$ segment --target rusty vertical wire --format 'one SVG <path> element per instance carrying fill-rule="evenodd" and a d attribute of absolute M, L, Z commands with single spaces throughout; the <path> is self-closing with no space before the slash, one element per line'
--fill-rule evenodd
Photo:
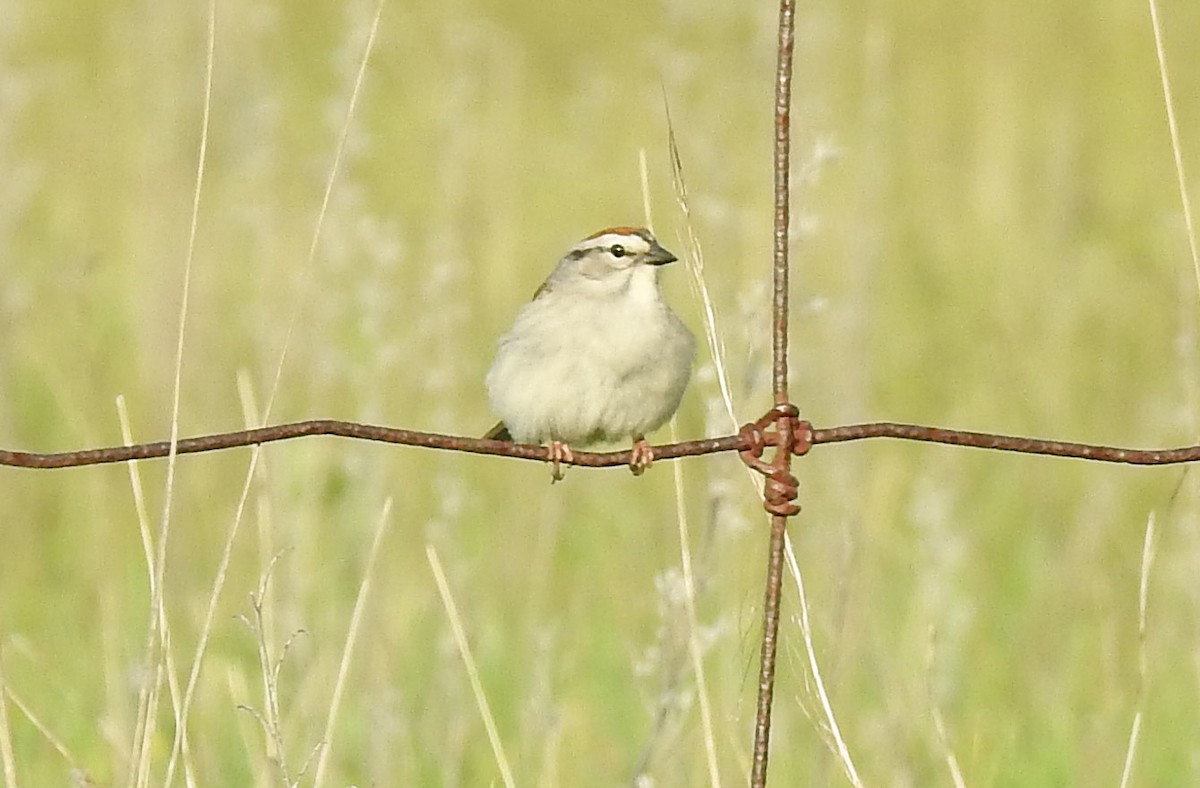
<path fill-rule="evenodd" d="M 774 277 L 773 316 L 773 388 L 776 404 L 788 402 L 788 362 L 789 234 L 790 200 L 789 182 L 790 174 L 790 109 L 794 36 L 794 0 L 781 0 L 778 37 L 778 56 L 776 82 L 774 159 L 774 200 L 775 204 L 773 269 Z"/>
<path fill-rule="evenodd" d="M 787 517 L 782 515 L 772 515 L 763 615 L 763 627 L 757 707 L 751 776 L 750 785 L 754 788 L 765 788 L 768 758 L 781 599 L 784 545 Z M 786 422 L 781 422 L 782 431 L 790 436 L 791 431 Z M 778 449 L 775 455 L 790 458 L 790 452 Z"/>
<path fill-rule="evenodd" d="M 773 391 L 776 405 L 788 403 L 788 344 L 790 177 L 790 112 L 794 31 L 794 0 L 780 0 L 776 83 L 774 161 L 773 340 Z M 751 780 L 751 788 L 765 788 L 766 782 L 781 600 L 783 556 L 787 516 L 773 512 L 764 598 L 762 641 Z M 790 476 L 792 421 L 782 416 L 774 421 L 779 439 L 773 460 L 774 476 Z"/>

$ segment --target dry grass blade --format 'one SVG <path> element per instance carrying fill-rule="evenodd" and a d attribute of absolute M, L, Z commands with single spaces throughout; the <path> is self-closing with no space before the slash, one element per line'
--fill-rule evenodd
<path fill-rule="evenodd" d="M 17 788 L 16 766 L 9 725 L 6 700 L 7 688 L 3 665 L 3 648 L 2 639 L 0 639 L 0 766 L 2 766 L 6 786 L 10 788 Z"/>
<path fill-rule="evenodd" d="M 183 360 L 192 274 L 197 238 L 200 203 L 207 160 L 208 140 L 211 120 L 216 20 L 216 0 L 209 0 L 202 115 L 187 245 L 181 287 L 175 355 L 170 434 L 170 451 L 168 455 L 163 506 L 159 531 L 157 557 L 153 567 L 154 580 L 151 607 L 151 633 L 158 626 L 159 657 L 166 663 L 155 669 L 172 672 L 172 664 L 165 658 L 170 645 L 165 626 L 166 616 L 164 589 L 165 568 L 174 490 L 179 424 Z M 184 752 L 184 764 L 189 786 L 194 783 L 186 737 L 186 717 L 175 703 L 176 735 Z M 156 703 L 138 711 L 145 721 L 147 732 L 154 728 L 157 708 Z M 149 778 L 145 770 L 140 770 L 139 783 Z M 177 678 L 169 674 L 167 682 L 177 687 Z M 148 765 L 149 761 L 144 751 L 140 763 Z M 156 700 L 156 693 L 151 693 L 151 698 Z"/>
<path fill-rule="evenodd" d="M 710 784 L 715 787 L 721 784 L 716 752 L 710 697 L 704 670 L 702 645 L 699 638 L 699 624 L 695 606 L 696 584 L 692 567 L 691 542 L 688 525 L 682 464 L 674 464 L 673 475 L 677 520 L 680 542 L 681 567 L 685 589 L 685 602 L 688 621 L 688 647 L 696 682 L 702 729 Z M 646 228 L 654 229 L 649 188 L 649 175 L 645 148 L 639 150 L 639 172 Z M 673 172 L 677 196 L 688 220 L 686 194 L 681 192 L 682 186 L 672 128 L 668 109 L 667 118 Z M 708 298 L 701 273 L 698 246 L 692 250 L 696 254 L 686 254 L 687 267 Z M 670 425 L 671 442 L 678 442 L 676 419 L 672 418 Z M 706 315 L 706 333 L 716 329 Z M 695 238 L 689 219 L 686 223 L 689 236 Z"/>
<path fill-rule="evenodd" d="M 721 342 L 716 320 L 716 312 L 704 276 L 704 258 L 702 246 L 691 219 L 691 211 L 681 157 L 670 112 L 669 102 L 664 89 L 663 101 L 668 133 L 668 145 L 673 187 L 680 210 L 683 215 L 686 235 L 683 258 L 690 275 L 689 279 L 694 293 L 701 303 L 704 319 L 705 337 L 710 353 L 723 404 L 732 427 L 736 429 L 739 425 L 735 409 Z"/>
<path fill-rule="evenodd" d="M 292 633 L 283 644 L 277 655 L 273 651 L 264 613 L 266 609 L 271 579 L 278 561 L 285 551 L 272 557 L 260 577 L 257 589 L 250 594 L 250 616 L 241 615 L 237 617 L 254 635 L 263 687 L 263 710 L 244 704 L 238 707 L 251 714 L 259 724 L 266 739 L 268 759 L 274 763 L 284 784 L 290 786 L 298 783 L 320 746 L 316 745 L 300 771 L 295 775 L 291 774 L 283 733 L 283 717 L 279 691 L 279 676 L 292 646 L 300 636 L 308 634 L 305 630 L 298 630 Z"/>
<path fill-rule="evenodd" d="M 789 537 L 785 542 L 785 554 L 788 567 L 797 584 L 800 613 L 800 626 L 805 650 L 813 680 L 833 744 L 833 749 L 850 783 L 860 788 L 863 784 L 858 774 L 849 750 L 836 719 L 818 664 L 812 639 L 812 630 L 809 618 L 809 608 L 801 573 Z"/>
<path fill-rule="evenodd" d="M 682 464 L 673 465 L 673 475 L 677 520 L 680 543 L 680 558 L 685 590 L 684 596 L 688 621 L 688 647 L 696 684 L 710 785 L 719 788 L 721 784 L 716 752 L 715 737 L 709 693 L 704 671 L 703 648 L 700 639 L 699 624 L 696 608 L 696 584 L 692 569 L 691 542 L 688 524 Z M 672 441 L 676 438 L 675 422 L 672 418 L 671 427 Z"/>
<path fill-rule="evenodd" d="M 1125 788 L 1129 785 L 1141 731 L 1147 679 L 1146 637 L 1147 631 L 1148 583 L 1154 556 L 1155 524 L 1155 516 L 1152 512 L 1147 521 L 1143 543 L 1138 596 L 1138 680 L 1136 696 L 1136 710 L 1129 737 L 1120 786 Z"/>
<path fill-rule="evenodd" d="M 321 748 L 314 777 L 314 785 L 318 788 L 323 785 L 329 756 L 333 746 L 334 724 L 336 720 L 363 614 L 375 566 L 382 542 L 390 522 L 393 499 L 389 497 L 384 505 L 377 524 L 353 610 L 325 725 Z"/>
<path fill-rule="evenodd" d="M 961 772 L 959 763 L 951 745 L 948 729 L 935 693 L 934 684 L 934 673 L 936 653 L 936 629 L 930 625 L 926 665 L 926 681 L 928 698 L 938 743 L 955 788 L 965 788 L 966 784 Z"/>
<path fill-rule="evenodd" d="M 165 600 L 158 595 L 158 576 L 153 537 L 141 476 L 136 462 L 128 462 L 128 471 L 145 559 L 151 599 L 160 601 L 151 607 L 143 653 L 143 674 L 138 691 L 137 709 L 130 752 L 130 763 L 133 768 L 128 777 L 129 785 L 145 786 L 150 783 L 151 747 L 155 717 L 162 681 L 166 677 L 177 726 L 182 693 L 178 682 L 178 672 L 171 647 L 169 620 L 165 613 Z M 132 434 L 124 397 L 119 395 L 116 402 L 123 440 L 127 446 L 132 444 Z M 153 680 L 149 679 L 150 665 L 154 665 Z"/>
<path fill-rule="evenodd" d="M 322 236 L 322 232 L 333 190 L 339 174 L 358 100 L 361 94 L 370 57 L 373 51 L 385 0 L 379 0 L 363 50 L 335 148 L 334 155 L 325 184 L 320 205 L 315 220 L 308 253 L 300 273 L 300 294 L 289 321 L 263 417 L 263 425 L 269 417 L 281 384 L 284 367 L 296 328 L 299 324 L 307 301 L 313 266 Z"/>
<path fill-rule="evenodd" d="M 52 746 L 74 771 L 78 769 L 76 758 L 59 737 L 53 733 L 19 696 L 14 693 L 10 687 L 3 685 L 3 690 L 7 697 L 46 740 Z"/>
<path fill-rule="evenodd" d="M 488 735 L 489 739 L 501 776 L 506 788 L 513 788 L 515 784 L 507 758 L 476 667 L 458 611 L 435 548 L 431 545 L 426 545 L 426 553 L 461 656 L 465 666 L 475 699 Z"/>
<path fill-rule="evenodd" d="M 231 525 L 226 536 L 211 590 L 201 630 L 192 659 L 187 682 L 179 712 L 180 719 L 167 767 L 165 785 L 170 786 L 177 760 L 182 753 L 187 729 L 187 721 L 198 682 L 201 668 L 215 619 L 217 607 L 227 574 L 234 546 L 254 477 L 254 472 L 260 452 L 256 449 L 252 456 L 250 466 L 246 475 Z"/>
<path fill-rule="evenodd" d="M 205 619 L 194 655 L 178 724 L 164 784 L 170 786 L 178 756 L 185 747 L 188 716 L 203 659 L 211 632 L 217 604 L 223 587 L 233 547 L 240 525 L 260 452 L 260 447 L 255 447 L 242 489 L 233 522 L 228 533 L 212 589 Z M 314 230 L 304 274 L 306 281 L 320 238 L 322 225 L 339 167 L 358 97 L 361 93 L 369 56 L 373 49 L 383 5 L 380 0 L 366 41 L 328 178 Z M 263 424 L 267 419 L 281 380 L 284 363 L 293 331 L 298 322 L 304 299 L 300 298 L 297 304 L 278 363 L 272 389 L 263 416 Z M 211 73 L 211 54 L 209 68 Z"/>
<path fill-rule="evenodd" d="M 1169 130 L 1180 199 L 1197 287 L 1200 291 L 1200 251 L 1193 222 L 1192 212 L 1183 160 L 1182 147 L 1175 112 L 1161 28 L 1156 0 L 1148 0 L 1150 14 L 1155 41 L 1155 48 L 1163 93 L 1163 98 Z"/>

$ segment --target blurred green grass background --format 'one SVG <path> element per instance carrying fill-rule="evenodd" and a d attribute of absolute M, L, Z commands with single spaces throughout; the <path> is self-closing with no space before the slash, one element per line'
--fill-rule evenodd
<path fill-rule="evenodd" d="M 767 407 L 772 82 L 776 9 L 769 3 L 558 4 L 475 2 L 387 4 L 313 265 L 304 263 L 373 8 L 368 2 L 218 2 L 212 118 L 182 377 L 181 435 L 240 429 L 239 372 L 265 402 L 292 318 L 299 311 L 271 421 L 327 417 L 476 435 L 492 424 L 481 384 L 493 343 L 566 246 L 601 226 L 642 222 L 637 156 L 646 150 L 657 233 L 669 249 L 683 249 L 666 151 L 663 91 L 668 94 L 741 421 Z M 882 418 L 1130 446 L 1186 445 L 1198 437 L 1197 285 L 1188 256 L 1147 7 L 1140 2 L 802 3 L 798 9 L 793 344 L 794 399 L 818 426 Z M 237 621 L 274 554 L 266 634 L 275 649 L 300 628 L 278 675 L 285 757 L 293 775 L 319 740 L 374 527 L 388 497 L 394 504 L 335 731 L 328 778 L 338 785 L 496 785 L 499 775 L 424 553 L 433 544 L 445 565 L 519 785 L 705 784 L 707 774 L 680 592 L 678 531 L 668 463 L 638 481 L 621 472 L 572 470 L 560 486 L 537 464 L 313 438 L 265 449 L 219 606 L 189 725 L 193 773 L 201 785 L 277 784 L 281 772 L 253 714 L 264 702 L 254 634 Z M 1200 782 L 1200 534 L 1195 474 L 879 442 L 818 449 L 799 463 L 804 510 L 791 527 L 812 610 L 816 646 L 842 732 L 866 784 L 948 785 L 947 745 L 970 784 L 1085 785 L 1118 781 L 1135 712 L 1144 714 L 1133 784 L 1182 785 Z M 0 446 L 45 452 L 119 443 L 114 397 L 127 398 L 137 440 L 168 437 L 177 319 L 203 105 L 205 6 L 47 0 L 0 4 Z M 0 641 L 6 685 L 70 751 L 65 758 L 10 700 L 8 728 L 22 785 L 62 784 L 72 766 L 104 785 L 128 780 L 149 599 L 145 562 L 126 468 L 0 472 Z M 718 761 L 725 782 L 740 783 L 749 769 L 766 525 L 736 457 L 687 460 L 683 468 Z M 248 450 L 179 460 L 165 583 L 175 653 L 187 665 L 248 465 Z M 772 785 L 842 784 L 809 682 L 789 579 L 772 743 Z M 1160 8 L 1193 195 L 1200 166 L 1200 5 L 1169 0 Z M 730 432 L 705 355 L 677 420 L 682 437 Z M 1149 591 L 1145 692 L 1139 695 L 1137 590 L 1143 533 L 1152 511 L 1160 532 Z M 664 272 L 668 296 L 698 334 L 703 322 L 682 267 Z M 162 511 L 165 462 L 141 464 L 152 520 Z M 152 744 L 159 777 L 175 732 L 164 699 Z"/>

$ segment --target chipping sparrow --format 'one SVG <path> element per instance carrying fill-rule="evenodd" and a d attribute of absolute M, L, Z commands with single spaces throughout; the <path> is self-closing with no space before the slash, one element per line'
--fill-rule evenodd
<path fill-rule="evenodd" d="M 666 422 L 676 411 L 688 381 L 695 350 L 692 334 L 662 300 L 658 282 L 658 267 L 678 259 L 659 244 L 647 229 L 616 227 L 600 231 L 572 247 L 518 315 L 511 329 L 500 341 L 486 381 L 491 407 L 503 420 L 484 437 L 526 443 L 548 442 L 555 480 L 562 479 L 558 463 L 573 460 L 570 446 L 633 439 L 631 468 L 638 476 L 653 462 L 653 452 L 643 436 Z"/>

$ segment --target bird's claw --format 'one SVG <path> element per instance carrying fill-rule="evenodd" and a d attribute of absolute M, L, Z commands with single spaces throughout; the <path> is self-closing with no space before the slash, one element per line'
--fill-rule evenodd
<path fill-rule="evenodd" d="M 561 462 L 574 463 L 573 453 L 568 444 L 557 441 L 551 441 L 548 445 L 548 458 L 552 465 L 552 484 L 559 481 L 563 480 L 564 475 L 560 466 Z"/>
<path fill-rule="evenodd" d="M 640 476 L 652 465 L 654 457 L 654 453 L 652 448 L 644 437 L 638 436 L 634 441 L 632 449 L 630 464 L 630 469 L 634 476 Z"/>

